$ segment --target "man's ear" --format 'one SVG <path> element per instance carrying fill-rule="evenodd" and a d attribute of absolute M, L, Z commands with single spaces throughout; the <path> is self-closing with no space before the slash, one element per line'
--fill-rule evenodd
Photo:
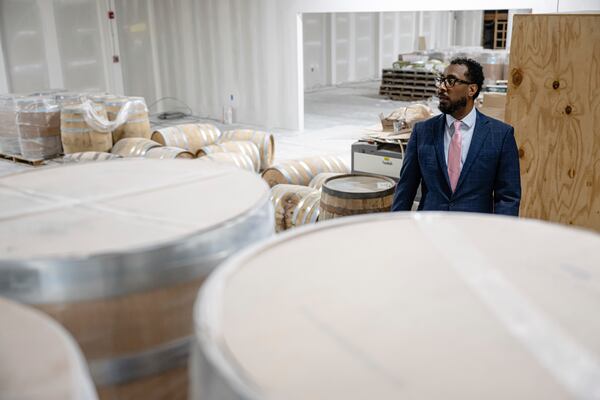
<path fill-rule="evenodd" d="M 468 93 L 471 98 L 474 98 L 475 94 L 476 94 L 478 89 L 478 85 L 476 84 L 469 84 Z"/>

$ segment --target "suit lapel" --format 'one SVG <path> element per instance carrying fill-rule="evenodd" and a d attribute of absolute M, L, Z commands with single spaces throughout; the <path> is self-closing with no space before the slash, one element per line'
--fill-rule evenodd
<path fill-rule="evenodd" d="M 434 143 L 438 162 L 443 172 L 445 179 L 448 191 L 450 191 L 450 184 L 447 165 L 445 158 L 444 145 L 445 123 L 446 119 L 443 113 L 434 127 Z"/>
<path fill-rule="evenodd" d="M 477 157 L 486 139 L 489 132 L 488 122 L 485 116 L 476 111 L 476 120 L 473 134 L 467 156 L 459 177 L 455 193 L 460 189 L 462 183 L 466 178 L 472 166 L 474 161 Z"/>

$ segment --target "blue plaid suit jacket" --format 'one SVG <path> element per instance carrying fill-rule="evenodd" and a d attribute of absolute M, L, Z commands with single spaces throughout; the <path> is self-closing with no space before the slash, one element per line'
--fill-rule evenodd
<path fill-rule="evenodd" d="M 405 153 L 399 181 L 396 188 L 392 207 L 392 211 L 406 211 L 411 209 L 417 190 L 420 184 L 422 194 L 418 210 L 455 211 L 503 214 L 518 216 L 521 193 L 519 160 L 517 147 L 514 136 L 514 129 L 509 125 L 484 115 L 478 111 L 471 144 L 454 193 L 451 191 L 444 151 L 445 114 L 440 115 L 415 125 Z"/>

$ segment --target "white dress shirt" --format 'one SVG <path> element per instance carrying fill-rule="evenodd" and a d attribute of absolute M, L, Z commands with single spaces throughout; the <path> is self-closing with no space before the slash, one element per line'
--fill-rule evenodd
<path fill-rule="evenodd" d="M 460 164 L 461 170 L 466 160 L 473 134 L 476 120 L 476 110 L 474 106 L 470 113 L 465 116 L 461 121 L 461 128 L 460 130 L 462 135 L 461 148 L 461 160 Z M 448 157 L 449 147 L 454 130 L 454 123 L 457 119 L 446 113 L 445 118 L 446 122 L 444 138 L 444 148 L 446 165 L 448 165 Z"/>

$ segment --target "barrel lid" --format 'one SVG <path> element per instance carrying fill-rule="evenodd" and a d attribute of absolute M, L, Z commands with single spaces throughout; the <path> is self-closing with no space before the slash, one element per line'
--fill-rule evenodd
<path fill-rule="evenodd" d="M 394 193 L 395 181 L 389 178 L 383 176 L 360 174 L 343 174 L 345 175 L 334 176 L 326 179 L 321 190 L 325 193 L 345 198 L 355 198 L 359 199 L 372 198 L 376 198 L 388 195 Z"/>
<path fill-rule="evenodd" d="M 73 164 L 18 173 L 0 178 L 0 262 L 0 294 L 16 296 L 35 297 L 39 286 L 58 284 L 55 274 L 43 281 L 42 277 L 51 272 L 66 275 L 77 272 L 89 274 L 75 293 L 64 294 L 62 286 L 44 296 L 44 301 L 63 296 L 87 296 L 82 288 L 94 284 L 93 275 L 100 281 L 106 278 L 108 269 L 132 277 L 122 277 L 124 284 L 143 286 L 158 278 L 151 278 L 153 269 L 163 273 L 162 279 L 177 275 L 167 267 L 207 268 L 244 243 L 273 231 L 268 212 L 270 206 L 268 186 L 259 178 L 246 171 L 221 167 L 217 164 L 199 166 L 186 160 L 129 159 L 100 163 Z M 93 289 L 104 293 L 117 291 L 119 283 L 99 282 Z M 17 285 L 19 272 L 28 276 L 27 281 Z M 3 280 L 3 274 L 13 275 L 12 281 Z"/>
<path fill-rule="evenodd" d="M 2 315 L 2 335 L 0 335 L 0 353 L 3 361 L 0 365 L 0 380 L 2 384 L 2 397 L 8 399 L 36 399 L 42 397 L 49 400 L 70 399 L 82 399 L 92 400 L 97 398 L 86 364 L 75 342 L 58 323 L 43 313 L 0 298 L 0 315 Z"/>
<path fill-rule="evenodd" d="M 584 398 L 600 389 L 600 319 L 594 317 L 600 305 L 600 236 L 590 232 L 537 221 L 495 216 L 433 213 L 394 213 L 345 218 L 295 230 L 243 252 L 217 269 L 202 289 L 195 308 L 196 333 L 204 355 L 232 390 L 249 398 L 297 399 L 317 398 L 328 399 L 431 399 Z"/>

